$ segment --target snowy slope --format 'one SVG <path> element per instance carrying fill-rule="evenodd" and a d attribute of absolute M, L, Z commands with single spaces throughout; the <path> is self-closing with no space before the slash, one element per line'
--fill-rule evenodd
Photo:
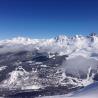
<path fill-rule="evenodd" d="M 98 97 L 98 82 L 97 82 L 95 83 L 94 83 L 90 85 L 79 91 L 76 91 L 75 93 L 67 95 L 61 95 L 54 96 L 40 97 L 37 98 L 96 98 Z M 69 97 L 67 97 L 67 96 L 68 96 Z"/>
<path fill-rule="evenodd" d="M 83 89 L 81 89 L 81 90 L 76 92 L 73 96 L 76 97 L 83 96 L 83 97 L 87 96 L 95 98 L 97 98 L 98 94 L 98 82 L 96 82 L 88 86 Z"/>

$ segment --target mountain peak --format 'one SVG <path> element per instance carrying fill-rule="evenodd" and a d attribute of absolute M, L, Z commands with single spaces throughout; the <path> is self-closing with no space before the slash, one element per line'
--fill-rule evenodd
<path fill-rule="evenodd" d="M 58 43 L 60 41 L 61 42 L 65 41 L 68 37 L 64 35 L 60 35 L 56 37 L 55 38 L 55 39 Z"/>
<path fill-rule="evenodd" d="M 93 32 L 88 35 L 90 36 L 94 36 L 98 35 L 94 32 Z"/>

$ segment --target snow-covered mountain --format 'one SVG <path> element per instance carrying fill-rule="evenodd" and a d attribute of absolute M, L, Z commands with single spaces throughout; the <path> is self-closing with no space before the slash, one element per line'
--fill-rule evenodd
<path fill-rule="evenodd" d="M 94 50 L 95 54 L 96 55 L 92 54 L 92 56 L 96 56 L 97 55 L 96 52 L 98 52 L 98 37 L 97 35 L 93 35 L 87 36 L 77 35 L 72 37 L 68 37 L 64 35 L 61 35 L 55 38 L 47 39 L 33 39 L 21 37 L 14 38 L 9 40 L 1 40 L 0 43 L 0 53 L 8 52 L 12 52 L 24 50 L 31 51 L 37 49 L 42 52 L 42 51 L 54 53 L 56 52 L 62 55 L 66 54 L 70 54 L 75 53 L 79 51 L 79 52 L 81 51 L 82 53 L 80 54 L 83 54 L 83 52 L 87 51 L 88 54 L 86 55 L 89 55 L 89 52 L 93 52 Z"/>
<path fill-rule="evenodd" d="M 7 96 L 5 95 L 13 94 L 13 90 L 17 93 L 19 93 L 19 91 L 23 91 L 22 92 L 29 90 L 35 92 L 33 91 L 38 91 L 39 96 L 40 95 L 52 95 L 63 94 L 67 94 L 74 91 L 75 90 L 82 88 L 91 84 L 97 81 L 98 81 L 98 36 L 94 34 L 90 34 L 92 35 L 86 36 L 78 35 L 70 37 L 64 36 L 66 35 L 61 35 L 57 37 L 49 39 L 33 39 L 21 37 L 13 38 L 14 39 L 1 40 L 0 43 L 0 95 L 3 96 L 1 95 Z M 45 93 L 44 94 L 41 92 L 45 91 Z M 55 90 L 50 90 L 53 89 Z"/>

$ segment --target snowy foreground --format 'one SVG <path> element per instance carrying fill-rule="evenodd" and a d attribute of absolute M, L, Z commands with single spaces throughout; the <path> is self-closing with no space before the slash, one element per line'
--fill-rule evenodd
<path fill-rule="evenodd" d="M 83 89 L 81 89 L 81 90 L 74 93 L 70 96 L 70 93 L 69 96 L 64 95 L 50 96 L 45 97 L 47 96 L 43 97 L 36 97 L 39 98 L 98 98 L 98 82 L 94 83 L 88 86 Z"/>

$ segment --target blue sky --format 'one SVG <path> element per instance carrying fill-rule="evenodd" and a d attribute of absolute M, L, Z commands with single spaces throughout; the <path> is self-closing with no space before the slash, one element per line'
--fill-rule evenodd
<path fill-rule="evenodd" d="M 36 38 L 48 38 L 63 34 L 68 35 L 73 35 L 78 34 L 87 35 L 92 32 L 98 32 L 98 0 L 0 0 L 0 39 L 10 38 L 18 36 L 22 36 Z"/>

